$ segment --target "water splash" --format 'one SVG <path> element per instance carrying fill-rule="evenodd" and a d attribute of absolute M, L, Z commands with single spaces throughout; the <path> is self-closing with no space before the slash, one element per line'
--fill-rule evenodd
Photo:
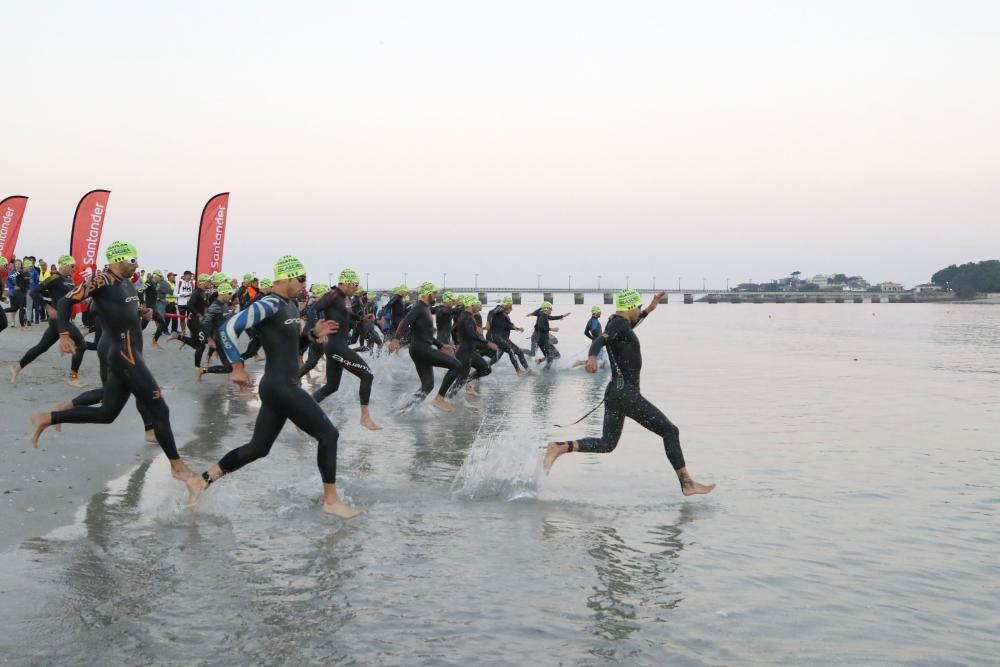
<path fill-rule="evenodd" d="M 454 497 L 469 500 L 502 497 L 509 501 L 537 497 L 539 479 L 541 472 L 541 456 L 539 445 L 544 442 L 543 434 L 527 424 L 512 424 L 505 413 L 504 418 L 487 430 L 484 421 L 470 447 L 467 455 L 452 483 L 452 493 Z"/>

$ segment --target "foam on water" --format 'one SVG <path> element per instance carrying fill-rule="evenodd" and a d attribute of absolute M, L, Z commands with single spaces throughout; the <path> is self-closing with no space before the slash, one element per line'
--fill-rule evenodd
<path fill-rule="evenodd" d="M 487 430 L 484 422 L 472 443 L 466 457 L 452 482 L 452 495 L 457 498 L 472 500 L 500 497 L 510 500 L 536 498 L 541 471 L 541 455 L 538 443 L 544 441 L 543 434 L 526 424 L 512 424 L 504 419 Z"/>

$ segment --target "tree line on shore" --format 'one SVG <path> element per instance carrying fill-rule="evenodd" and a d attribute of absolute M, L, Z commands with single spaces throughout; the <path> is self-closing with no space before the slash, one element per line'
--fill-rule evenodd
<path fill-rule="evenodd" d="M 958 298 L 973 298 L 978 293 L 1000 292 L 1000 260 L 995 259 L 960 265 L 953 264 L 932 274 L 931 282 L 942 287 L 953 290 Z"/>

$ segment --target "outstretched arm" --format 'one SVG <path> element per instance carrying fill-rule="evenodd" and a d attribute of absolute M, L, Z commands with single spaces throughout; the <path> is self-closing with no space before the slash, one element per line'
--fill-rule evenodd
<path fill-rule="evenodd" d="M 261 323 L 278 313 L 280 302 L 276 297 L 265 296 L 264 298 L 249 304 L 247 308 L 232 316 L 218 332 L 218 336 L 223 346 L 223 352 L 231 364 L 241 363 L 241 356 L 237 344 L 237 339 L 240 333 Z"/>

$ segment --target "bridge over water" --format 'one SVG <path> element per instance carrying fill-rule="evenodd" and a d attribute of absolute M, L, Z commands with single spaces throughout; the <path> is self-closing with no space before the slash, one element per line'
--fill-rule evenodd
<path fill-rule="evenodd" d="M 636 292 L 647 295 L 663 292 L 667 293 L 666 303 L 680 301 L 687 304 L 698 302 L 711 304 L 724 303 L 859 303 L 870 302 L 909 303 L 940 300 L 926 297 L 917 297 L 911 293 L 826 292 L 740 292 L 721 290 L 689 289 L 662 289 L 635 287 Z M 523 294 L 541 294 L 544 300 L 557 303 L 556 295 L 572 295 L 574 304 L 584 304 L 586 295 L 601 294 L 605 304 L 613 303 L 614 295 L 621 287 L 610 288 L 500 287 L 475 285 L 473 286 L 448 286 L 441 289 L 459 293 L 472 293 L 478 295 L 482 303 L 488 303 L 490 298 L 500 295 L 511 296 L 515 304 L 521 304 Z"/>

